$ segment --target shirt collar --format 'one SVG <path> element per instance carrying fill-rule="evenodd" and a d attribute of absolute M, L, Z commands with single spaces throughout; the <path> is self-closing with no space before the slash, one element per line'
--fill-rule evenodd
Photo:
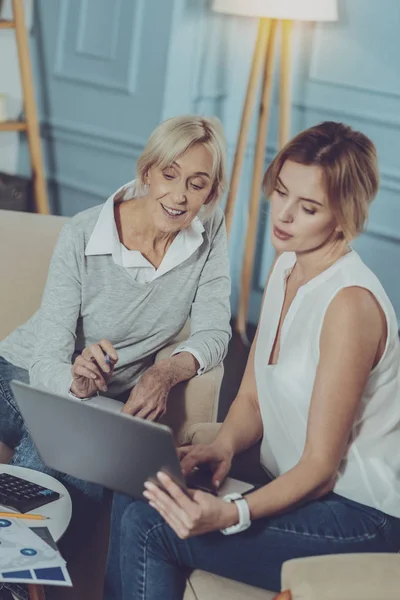
<path fill-rule="evenodd" d="M 115 221 L 114 214 L 114 203 L 117 201 L 123 201 L 134 198 L 137 194 L 137 180 L 132 180 L 121 187 L 109 197 L 102 208 L 85 250 L 85 256 L 111 254 L 117 264 L 122 264 L 121 255 L 121 246 Z M 188 227 L 180 232 L 172 243 L 170 248 L 175 245 L 183 248 L 187 247 L 185 254 L 191 250 L 191 253 L 200 246 L 203 241 L 204 226 L 198 217 L 195 217 Z M 140 259 L 137 266 L 144 266 Z M 137 253 L 143 258 L 140 252 Z"/>

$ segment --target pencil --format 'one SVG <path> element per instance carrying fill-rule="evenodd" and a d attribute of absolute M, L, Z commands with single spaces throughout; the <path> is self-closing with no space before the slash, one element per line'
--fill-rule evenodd
<path fill-rule="evenodd" d="M 38 520 L 45 520 L 49 518 L 49 517 L 41 515 L 35 514 L 26 514 L 16 513 L 0 512 L 0 519 L 3 518 L 17 518 L 21 519 Z"/>

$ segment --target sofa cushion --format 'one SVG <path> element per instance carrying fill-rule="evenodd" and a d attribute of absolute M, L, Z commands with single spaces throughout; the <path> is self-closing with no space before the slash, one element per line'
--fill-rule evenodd
<path fill-rule="evenodd" d="M 189 579 L 185 593 L 184 600 L 272 600 L 276 597 L 276 592 L 268 591 L 241 583 L 200 570 L 195 570 Z"/>
<path fill-rule="evenodd" d="M 342 554 L 293 559 L 284 563 L 282 571 L 282 589 L 290 589 L 292 594 L 292 600 L 400 600 L 400 554 L 376 553 L 355 554 Z"/>

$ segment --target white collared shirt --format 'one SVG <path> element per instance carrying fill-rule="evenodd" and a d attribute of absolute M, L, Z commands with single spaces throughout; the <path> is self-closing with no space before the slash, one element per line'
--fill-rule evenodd
<path fill-rule="evenodd" d="M 116 201 L 124 201 L 133 199 L 138 196 L 138 188 L 135 179 L 120 188 L 106 200 L 85 250 L 85 256 L 111 254 L 115 263 L 125 268 L 131 277 L 139 283 L 145 284 L 150 282 L 171 270 L 189 258 L 203 242 L 203 236 L 204 228 L 199 218 L 195 217 L 188 227 L 179 232 L 168 249 L 160 265 L 157 269 L 144 257 L 140 251 L 127 249 L 120 241 L 114 217 L 114 205 Z M 204 372 L 204 362 L 199 354 L 182 343 L 175 350 L 172 355 L 186 351 L 191 353 L 199 362 L 198 376 Z"/>
<path fill-rule="evenodd" d="M 105 254 L 112 254 L 115 263 L 126 268 L 131 277 L 137 282 L 145 284 L 150 282 L 177 266 L 191 256 L 203 242 L 203 236 L 204 228 L 200 220 L 196 217 L 186 229 L 180 231 L 168 249 L 160 265 L 156 268 L 137 250 L 129 250 L 120 242 L 114 216 L 114 204 L 116 200 L 123 201 L 135 198 L 137 194 L 136 179 L 123 186 L 108 198 L 103 207 L 88 243 L 85 252 L 86 256 Z"/>

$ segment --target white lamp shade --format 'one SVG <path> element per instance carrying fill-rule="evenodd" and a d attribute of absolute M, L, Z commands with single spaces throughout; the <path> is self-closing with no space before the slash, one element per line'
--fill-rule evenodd
<path fill-rule="evenodd" d="M 338 19 L 337 0 L 214 0 L 213 5 L 213 11 L 234 15 L 254 17 L 265 17 L 269 18 L 308 21 L 334 21 Z"/>

